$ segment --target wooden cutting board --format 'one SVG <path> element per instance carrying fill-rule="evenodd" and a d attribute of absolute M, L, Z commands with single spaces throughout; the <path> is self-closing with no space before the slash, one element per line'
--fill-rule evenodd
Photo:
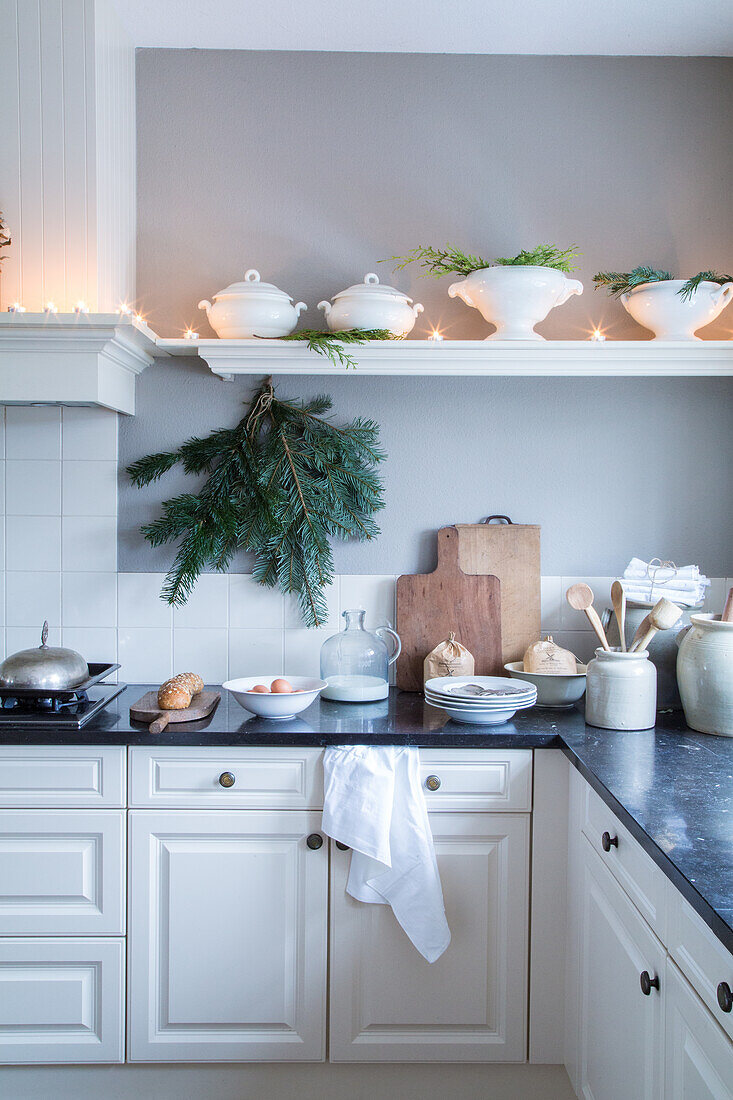
<path fill-rule="evenodd" d="M 434 573 L 423 575 L 403 575 L 397 581 L 397 628 L 402 644 L 402 651 L 397 663 L 397 687 L 407 691 L 423 691 L 423 662 L 428 653 L 454 630 L 457 640 L 474 655 L 476 675 L 502 675 L 500 583 L 496 576 L 480 575 L 469 576 L 459 568 L 459 537 L 456 527 L 446 527 L 438 531 L 438 564 Z"/>
<path fill-rule="evenodd" d="M 157 691 L 150 691 L 130 707 L 130 720 L 145 723 L 150 725 L 163 716 L 167 717 L 166 725 L 198 720 L 208 717 L 219 703 L 221 696 L 219 692 L 203 691 L 194 696 L 191 705 L 186 709 L 165 711 L 160 708 L 157 701 Z M 154 734 L 162 731 L 161 727 L 149 731 Z"/>
<path fill-rule="evenodd" d="M 540 599 L 541 577 L 539 526 L 509 523 L 493 523 L 485 521 L 479 524 L 455 524 L 459 538 L 459 564 L 464 573 L 472 575 L 490 574 L 498 577 L 501 585 L 501 618 L 503 663 L 522 660 L 527 646 L 539 639 L 541 626 Z M 489 517 L 489 519 L 505 519 L 508 517 Z"/>

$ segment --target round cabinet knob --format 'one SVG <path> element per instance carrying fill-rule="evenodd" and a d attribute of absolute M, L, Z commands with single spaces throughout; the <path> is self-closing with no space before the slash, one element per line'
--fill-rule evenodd
<path fill-rule="evenodd" d="M 640 984 L 642 993 L 646 996 L 650 995 L 652 988 L 659 990 L 660 986 L 659 976 L 651 977 L 648 971 L 645 970 L 640 973 Z"/>
<path fill-rule="evenodd" d="M 425 785 L 429 791 L 433 792 L 438 790 L 441 785 L 441 779 L 436 775 L 429 775 L 425 781 Z"/>
<path fill-rule="evenodd" d="M 313 833 L 308 836 L 306 840 L 307 847 L 312 850 L 317 850 L 321 848 L 323 844 L 323 839 L 321 835 L 316 833 Z"/>
<path fill-rule="evenodd" d="M 602 835 L 601 842 L 604 852 L 610 852 L 612 846 L 618 848 L 618 837 L 613 835 L 613 838 L 607 830 Z"/>
<path fill-rule="evenodd" d="M 733 1009 L 733 993 L 730 986 L 727 981 L 721 981 L 717 987 L 717 999 L 719 1007 L 723 1012 L 730 1013 Z"/>
<path fill-rule="evenodd" d="M 342 851 L 347 851 L 349 850 L 349 846 L 340 842 L 336 841 L 336 848 Z"/>
<path fill-rule="evenodd" d="M 230 788 L 234 786 L 236 781 L 235 775 L 228 771 L 224 771 L 219 777 L 219 784 L 225 788 Z"/>

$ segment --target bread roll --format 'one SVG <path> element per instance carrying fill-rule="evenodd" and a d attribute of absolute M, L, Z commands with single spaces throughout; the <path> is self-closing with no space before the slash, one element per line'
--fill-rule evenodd
<path fill-rule="evenodd" d="M 178 674 L 172 678 L 172 682 L 181 684 L 188 687 L 193 695 L 200 693 L 204 687 L 204 683 L 201 677 L 197 674 L 189 672 L 188 673 Z"/>
<path fill-rule="evenodd" d="M 192 699 L 192 695 L 188 688 L 184 685 L 167 682 L 166 684 L 162 685 L 158 692 L 158 706 L 164 710 L 179 710 L 186 709 L 190 704 Z"/>

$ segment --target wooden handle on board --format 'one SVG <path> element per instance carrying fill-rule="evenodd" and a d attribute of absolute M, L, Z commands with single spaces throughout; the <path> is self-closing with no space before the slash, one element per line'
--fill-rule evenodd
<path fill-rule="evenodd" d="M 733 587 L 729 589 L 729 590 L 724 609 L 721 618 L 721 622 L 733 622 Z"/>
<path fill-rule="evenodd" d="M 150 724 L 148 730 L 150 734 L 156 735 L 162 732 L 167 726 L 170 720 L 171 712 L 169 711 L 163 711 Z"/>
<path fill-rule="evenodd" d="M 459 551 L 458 530 L 453 526 L 449 526 L 439 529 L 437 536 L 438 562 L 435 572 L 438 573 L 447 568 L 452 572 L 456 571 L 461 572 L 459 564 Z"/>
<path fill-rule="evenodd" d="M 593 606 L 585 607 L 585 612 L 604 650 L 609 651 L 611 650 L 598 614 Z"/>

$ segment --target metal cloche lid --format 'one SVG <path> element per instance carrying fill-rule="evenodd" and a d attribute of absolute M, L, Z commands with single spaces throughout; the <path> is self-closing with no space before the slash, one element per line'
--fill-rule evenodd
<path fill-rule="evenodd" d="M 250 296 L 269 296 L 292 301 L 292 297 L 272 284 L 261 281 L 260 274 L 256 269 L 248 269 L 245 274 L 243 281 L 233 283 L 214 295 L 215 299 L 245 295 Z"/>
<path fill-rule="evenodd" d="M 6 658 L 0 665 L 0 688 L 9 689 L 33 689 L 54 691 L 72 689 L 85 681 L 89 675 L 88 664 L 78 652 L 67 648 L 47 646 L 48 622 L 44 622 L 40 647 L 22 650 Z"/>
<path fill-rule="evenodd" d="M 354 284 L 333 296 L 332 301 L 349 296 L 363 297 L 367 295 L 371 297 L 395 298 L 410 303 L 414 301 L 403 292 L 389 285 L 380 284 L 378 275 L 374 273 L 366 273 L 362 283 Z"/>

